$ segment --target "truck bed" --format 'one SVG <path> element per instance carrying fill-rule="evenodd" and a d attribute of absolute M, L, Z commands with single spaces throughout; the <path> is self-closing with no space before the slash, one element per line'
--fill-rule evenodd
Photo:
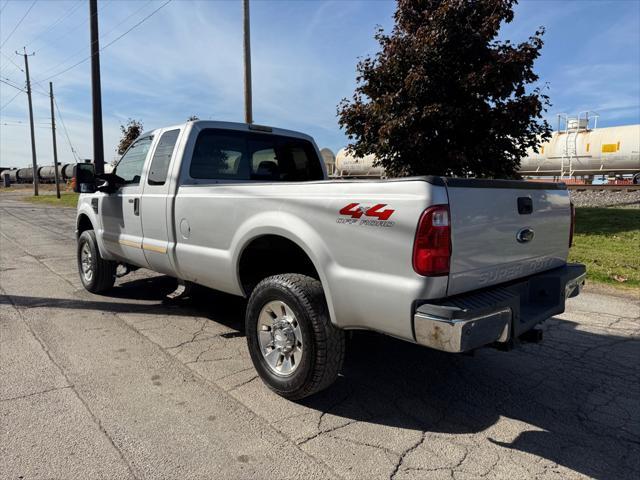
<path fill-rule="evenodd" d="M 245 294 L 237 269 L 237 259 L 246 244 L 259 236 L 273 235 L 282 236 L 301 246 L 312 260 L 326 291 L 327 301 L 335 323 L 344 328 L 367 328 L 409 339 L 413 338 L 409 320 L 415 300 L 440 298 L 502 283 L 565 264 L 568 249 L 569 221 L 569 200 L 566 190 L 554 184 L 445 179 L 438 177 L 413 177 L 393 180 L 336 180 L 298 183 L 276 182 L 189 184 L 179 186 L 174 203 L 174 228 L 178 235 L 175 244 L 176 263 L 185 279 L 234 294 Z M 412 269 L 412 254 L 418 220 L 427 206 L 449 204 L 452 224 L 451 276 L 423 277 Z M 528 245 L 519 245 L 515 236 L 521 228 L 529 226 L 536 230 L 536 238 Z M 533 213 L 519 215 L 517 200 L 522 196 L 533 201 Z M 180 233 L 185 221 L 192 227 L 187 239 Z"/>

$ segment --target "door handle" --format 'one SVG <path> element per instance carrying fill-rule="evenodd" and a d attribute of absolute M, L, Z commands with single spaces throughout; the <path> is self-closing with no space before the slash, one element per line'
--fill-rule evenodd
<path fill-rule="evenodd" d="M 128 198 L 128 203 L 133 203 L 134 215 L 139 216 L 139 211 L 140 199 L 138 198 L 130 198 L 129 200 Z"/>

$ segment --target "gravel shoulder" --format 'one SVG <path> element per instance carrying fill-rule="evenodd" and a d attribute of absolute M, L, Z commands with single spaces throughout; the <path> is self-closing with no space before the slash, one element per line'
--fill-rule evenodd
<path fill-rule="evenodd" d="M 631 208 L 640 209 L 640 190 L 632 191 L 607 191 L 588 190 L 584 191 L 570 191 L 571 198 L 576 207 L 610 207 Z"/>

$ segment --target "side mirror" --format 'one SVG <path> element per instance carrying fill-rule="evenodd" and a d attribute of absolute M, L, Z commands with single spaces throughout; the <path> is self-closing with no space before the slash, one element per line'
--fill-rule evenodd
<path fill-rule="evenodd" d="M 98 183 L 96 187 L 97 191 L 103 192 L 109 194 L 115 193 L 119 188 L 125 184 L 125 180 L 113 173 L 107 174 L 101 174 L 96 177 Z"/>
<path fill-rule="evenodd" d="M 74 171 L 73 180 L 74 178 L 73 189 L 75 193 L 93 193 L 97 190 L 96 183 L 96 179 L 94 165 L 87 163 L 79 163 L 74 166 Z"/>

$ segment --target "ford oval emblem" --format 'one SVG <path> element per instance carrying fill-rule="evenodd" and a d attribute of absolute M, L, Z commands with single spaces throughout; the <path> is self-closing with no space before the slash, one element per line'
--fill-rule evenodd
<path fill-rule="evenodd" d="M 522 229 L 517 233 L 516 238 L 519 243 L 525 243 L 529 242 L 533 239 L 535 234 L 533 230 L 531 228 L 527 227 Z"/>

